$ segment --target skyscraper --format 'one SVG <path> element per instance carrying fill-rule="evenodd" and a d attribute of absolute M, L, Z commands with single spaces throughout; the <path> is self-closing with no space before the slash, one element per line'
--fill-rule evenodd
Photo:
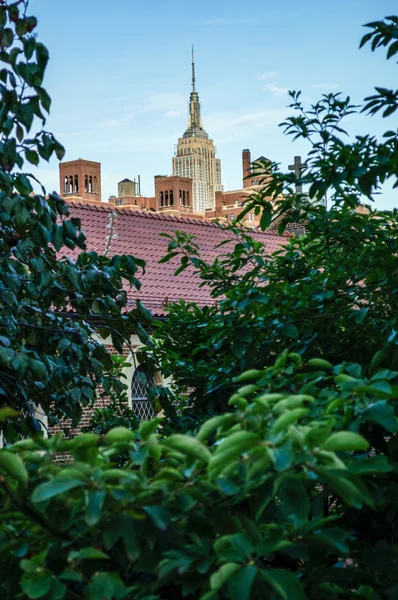
<path fill-rule="evenodd" d="M 222 191 L 221 174 L 221 160 L 215 157 L 216 149 L 213 140 L 209 139 L 208 133 L 204 130 L 201 115 L 201 107 L 196 89 L 194 53 L 192 47 L 192 90 L 190 95 L 188 127 L 182 137 L 178 141 L 173 159 L 173 175 L 191 178 L 193 183 L 193 211 L 198 212 L 204 212 L 206 208 L 215 208 L 215 191 Z"/>

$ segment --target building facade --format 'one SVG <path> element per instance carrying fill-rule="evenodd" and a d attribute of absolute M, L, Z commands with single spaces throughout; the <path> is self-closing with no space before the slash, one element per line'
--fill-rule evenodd
<path fill-rule="evenodd" d="M 182 137 L 178 141 L 172 163 L 172 169 L 173 175 L 192 179 L 193 193 L 192 204 L 194 213 L 204 213 L 206 209 L 212 209 L 215 205 L 215 193 L 222 190 L 221 167 L 221 161 L 216 156 L 216 149 L 213 141 L 203 127 L 201 115 L 201 107 L 198 93 L 196 89 L 194 56 L 192 50 L 192 91 L 190 95 L 188 127 Z"/>
<path fill-rule="evenodd" d="M 242 188 L 230 191 L 215 190 L 213 203 L 211 207 L 198 211 L 194 207 L 194 196 L 195 182 L 193 178 L 176 175 L 155 175 L 154 180 L 154 196 L 142 196 L 135 180 L 126 178 L 118 183 L 118 196 L 110 196 L 108 200 L 101 203 L 101 194 L 94 194 L 79 188 L 74 189 L 75 173 L 83 173 L 78 176 L 78 181 L 83 181 L 93 165 L 96 165 L 96 175 L 92 176 L 99 190 L 101 189 L 101 164 L 90 161 L 85 161 L 81 159 L 67 163 L 60 163 L 60 195 L 69 201 L 94 205 L 107 204 L 123 209 L 128 209 L 136 211 L 150 211 L 178 217 L 188 217 L 195 220 L 216 221 L 223 223 L 232 223 L 240 214 L 251 194 L 257 190 L 265 180 L 264 175 L 259 175 L 253 166 L 256 162 L 252 163 L 250 150 L 244 149 L 242 153 Z M 253 210 L 246 214 L 242 224 L 252 228 L 259 226 L 259 217 Z M 64 193 L 63 184 L 69 191 Z M 72 181 L 72 192 L 68 187 Z M 262 157 L 256 160 L 267 160 Z"/>
<path fill-rule="evenodd" d="M 85 160 L 80 158 L 76 160 L 60 163 L 59 167 L 60 185 L 60 196 L 66 199 L 77 197 L 81 200 L 88 201 L 101 202 L 101 164 L 97 162 Z"/>

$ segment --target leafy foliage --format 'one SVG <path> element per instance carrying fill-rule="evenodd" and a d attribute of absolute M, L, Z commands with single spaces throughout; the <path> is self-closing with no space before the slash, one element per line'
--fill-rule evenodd
<path fill-rule="evenodd" d="M 103 394 L 106 399 L 105 406 L 95 408 L 91 411 L 89 425 L 81 428 L 82 433 L 92 433 L 100 435 L 104 435 L 113 428 L 122 427 L 132 430 L 139 426 L 140 420 L 135 412 L 129 407 L 127 391 L 127 385 L 123 382 L 124 376 L 123 369 L 130 366 L 125 360 L 123 356 L 119 356 L 111 355 L 114 365 L 111 373 L 112 377 L 107 380 Z M 123 467 L 128 459 L 128 454 L 124 453 L 114 459 L 118 467 Z"/>
<path fill-rule="evenodd" d="M 113 367 L 110 373 L 112 377 L 105 382 L 104 395 L 107 400 L 106 407 L 94 408 L 91 412 L 89 426 L 81 429 L 85 433 L 93 433 L 101 435 L 105 434 L 111 429 L 117 427 L 123 427 L 131 429 L 137 428 L 139 424 L 139 420 L 135 412 L 129 408 L 128 403 L 127 386 L 124 382 L 125 377 L 123 370 L 130 366 L 123 356 L 111 355 L 113 363 Z"/>
<path fill-rule="evenodd" d="M 137 323 L 137 314 L 127 310 L 127 288 L 140 286 L 136 276 L 143 262 L 130 256 L 101 256 L 85 250 L 85 239 L 78 219 L 70 218 L 67 204 L 56 194 L 35 194 L 32 186 L 33 176 L 22 171 L 27 162 L 37 166 L 41 159 L 49 160 L 54 153 L 61 160 L 65 152 L 60 143 L 44 128 L 51 101 L 42 83 L 48 59 L 48 51 L 35 35 L 36 17 L 27 15 L 28 0 L 0 3 L 0 297 L 0 403 L 18 409 L 22 417 L 6 423 L 3 433 L 8 442 L 39 427 L 34 417 L 34 405 L 41 407 L 52 423 L 63 417 L 70 417 L 74 426 L 79 422 L 83 406 L 93 404 L 99 385 L 105 385 L 112 367 L 111 358 L 97 334 L 110 337 L 119 351 Z M 75 261 L 71 257 L 74 249 L 81 252 Z M 37 133 L 32 132 L 37 121 L 41 127 Z"/>
<path fill-rule="evenodd" d="M 305 160 L 307 167 L 298 179 L 294 173 L 281 173 L 279 165 L 257 160 L 255 170 L 263 169 L 263 186 L 248 199 L 239 218 L 253 210 L 261 215 L 261 228 L 277 223 L 282 234 L 289 222 L 306 223 L 306 237 L 281 238 L 281 250 L 268 257 L 265 245 L 242 228 L 229 226 L 230 243 L 220 249 L 220 256 L 210 265 L 203 260 L 194 239 L 179 232 L 170 238 L 168 255 L 163 260 L 181 261 L 177 272 L 188 268 L 199 273 L 201 284 L 209 288 L 215 306 L 203 308 L 182 302 L 170 306 L 169 318 L 156 329 L 154 357 L 162 365 L 165 375 L 173 377 L 176 396 L 180 401 L 182 414 L 202 417 L 226 410 L 226 403 L 233 389 L 232 374 L 272 364 L 278 354 L 286 348 L 309 358 L 323 356 L 335 363 L 342 361 L 359 362 L 369 375 L 381 364 L 393 369 L 397 368 L 397 331 L 398 211 L 364 211 L 361 202 L 372 201 L 381 184 L 389 181 L 396 186 L 398 179 L 398 132 L 388 131 L 381 142 L 371 135 L 356 137 L 351 143 L 343 126 L 344 118 L 362 109 L 337 94 L 327 94 L 307 111 L 302 104 L 299 92 L 291 92 L 294 115 L 282 124 L 287 135 L 307 140 L 311 148 Z M 396 18 L 390 17 L 385 21 L 371 24 L 364 43 L 376 40 L 372 47 L 385 46 L 396 37 Z M 295 193 L 295 184 L 307 184 L 309 193 Z M 365 105 L 363 109 L 371 114 L 376 112 L 375 105 Z M 398 54 L 397 45 L 391 44 L 389 55 Z M 385 100 L 379 96 L 380 108 Z"/>
<path fill-rule="evenodd" d="M 86 433 L 66 442 L 58 435 L 50 439 L 24 440 L 0 452 L 2 518 L 0 529 L 0 570 L 13 599 L 22 587 L 23 597 L 53 599 L 119 599 L 246 598 L 335 600 L 356 598 L 389 599 L 396 598 L 396 530 L 390 523 L 397 508 L 397 483 L 386 475 L 396 472 L 398 456 L 396 449 L 398 373 L 384 370 L 367 379 L 358 364 L 333 366 L 323 359 L 313 359 L 305 366 L 298 354 L 285 352 L 268 369 L 247 372 L 236 379 L 240 389 L 229 399 L 234 410 L 206 421 L 196 436 L 176 434 L 161 439 L 155 433 L 159 420 L 142 423 L 136 432 L 117 427 L 103 437 Z M 113 461 L 122 451 L 130 455 L 130 463 L 123 469 L 115 469 Z M 75 461 L 69 465 L 53 464 L 55 454 L 71 453 Z M 384 449 L 375 453 L 369 447 L 382 444 Z"/>

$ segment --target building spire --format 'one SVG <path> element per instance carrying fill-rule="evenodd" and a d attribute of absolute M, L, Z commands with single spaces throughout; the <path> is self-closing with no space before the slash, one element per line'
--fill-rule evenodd
<path fill-rule="evenodd" d="M 196 91 L 195 82 L 195 67 L 194 52 L 194 48 L 192 44 L 192 91 L 194 92 Z"/>
<path fill-rule="evenodd" d="M 208 135 L 203 128 L 201 116 L 201 108 L 198 94 L 196 90 L 195 65 L 194 54 L 194 49 L 192 45 L 192 90 L 190 94 L 189 107 L 189 114 L 188 127 L 184 134 L 184 137 L 195 137 L 208 138 Z"/>

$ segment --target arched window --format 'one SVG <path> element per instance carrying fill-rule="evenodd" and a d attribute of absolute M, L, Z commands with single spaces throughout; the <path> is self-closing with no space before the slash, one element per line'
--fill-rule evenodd
<path fill-rule="evenodd" d="M 171 206 L 175 205 L 174 204 L 173 192 L 172 189 L 169 193 L 170 205 Z"/>
<path fill-rule="evenodd" d="M 187 205 L 186 204 L 186 193 L 184 189 L 183 194 L 183 206 Z"/>
<path fill-rule="evenodd" d="M 98 187 L 97 178 L 95 175 L 93 178 L 93 193 L 98 194 Z"/>
<path fill-rule="evenodd" d="M 169 196 L 168 191 L 166 191 L 165 194 L 165 206 L 168 206 Z"/>
<path fill-rule="evenodd" d="M 179 194 L 180 204 L 182 207 L 182 192 L 183 191 L 179 190 Z"/>
<path fill-rule="evenodd" d="M 73 182 L 73 176 L 70 176 L 69 181 L 70 182 L 69 185 L 69 193 L 73 193 L 74 189 L 73 191 L 74 180 Z"/>
<path fill-rule="evenodd" d="M 189 203 L 189 191 L 187 191 L 186 194 L 186 204 L 187 206 L 191 205 Z"/>
<path fill-rule="evenodd" d="M 89 190 L 88 188 L 89 193 L 93 193 L 93 185 L 92 176 L 89 176 Z"/>
<path fill-rule="evenodd" d="M 67 176 L 65 176 L 64 181 L 64 194 L 68 194 L 69 192 L 69 180 Z"/>
<path fill-rule="evenodd" d="M 153 383 L 152 378 L 146 369 L 143 365 L 139 365 L 135 371 L 132 379 L 131 388 L 131 394 L 132 408 L 141 421 L 152 419 L 155 415 L 154 411 L 148 397 L 148 389 Z"/>
<path fill-rule="evenodd" d="M 78 177 L 79 176 L 75 175 L 74 180 L 74 191 L 77 192 L 79 191 L 78 182 Z"/>
<path fill-rule="evenodd" d="M 164 205 L 164 194 L 162 190 L 160 193 L 160 206 L 163 207 Z"/>
<path fill-rule="evenodd" d="M 86 174 L 85 179 L 85 192 L 88 192 L 88 177 Z"/>

